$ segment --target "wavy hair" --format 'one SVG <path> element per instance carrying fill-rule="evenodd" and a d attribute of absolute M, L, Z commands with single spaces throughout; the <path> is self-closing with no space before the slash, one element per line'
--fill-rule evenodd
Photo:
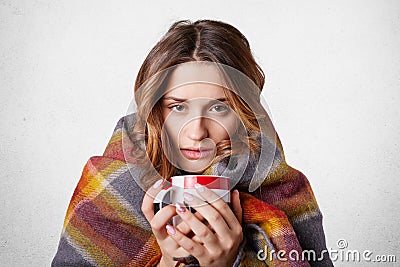
<path fill-rule="evenodd" d="M 250 99 L 258 109 L 262 109 L 259 97 L 265 81 L 264 72 L 254 59 L 247 39 L 238 29 L 224 22 L 212 20 L 200 20 L 193 22 L 186 20 L 181 20 L 172 24 L 168 31 L 151 50 L 139 70 L 134 87 L 135 99 L 137 106 L 136 121 L 131 138 L 135 145 L 131 153 L 138 163 L 144 163 L 146 156 L 160 176 L 166 179 L 178 173 L 178 169 L 169 162 L 163 150 L 161 139 L 161 134 L 163 123 L 162 119 L 161 100 L 157 97 L 165 90 L 168 79 L 168 72 L 162 71 L 180 64 L 195 61 L 205 61 L 223 64 L 243 73 L 255 84 L 257 90 L 251 92 Z M 244 99 L 233 91 L 224 88 L 225 94 L 231 107 L 242 121 L 244 128 L 238 136 L 237 142 L 246 143 L 252 154 L 259 148 L 255 138 L 260 131 L 257 119 L 263 113 L 256 114 Z M 233 146 L 228 139 L 217 144 L 217 156 L 209 166 L 236 152 L 231 149 Z M 144 183 L 148 184 L 153 183 L 154 179 L 147 177 Z M 231 80 L 234 88 L 244 86 Z"/>

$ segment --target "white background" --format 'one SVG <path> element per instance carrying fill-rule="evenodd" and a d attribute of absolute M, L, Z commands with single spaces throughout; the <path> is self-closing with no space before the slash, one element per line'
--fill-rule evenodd
<path fill-rule="evenodd" d="M 248 1 L 244 2 L 220 1 L 153 1 L 149 3 L 129 1 L 31 1 L 0 1 L 0 101 L 1 127 L 0 244 L 1 266 L 49 266 L 56 251 L 67 206 L 87 159 L 93 155 L 101 155 L 119 118 L 125 114 L 133 94 L 133 84 L 138 70 L 147 54 L 175 20 L 208 18 L 222 20 L 235 26 L 247 37 L 257 60 L 265 71 L 267 79 L 263 92 L 271 110 L 276 128 L 283 144 L 288 163 L 300 170 L 309 178 L 323 214 L 328 247 L 337 249 L 336 241 L 341 238 L 347 239 L 349 249 L 370 250 L 377 254 L 396 254 L 400 262 L 398 219 L 400 215 L 399 161 L 400 118 L 400 1 L 316 1 Z M 337 261 L 335 266 L 346 266 L 351 264 Z M 388 263 L 368 266 L 394 266 Z"/>

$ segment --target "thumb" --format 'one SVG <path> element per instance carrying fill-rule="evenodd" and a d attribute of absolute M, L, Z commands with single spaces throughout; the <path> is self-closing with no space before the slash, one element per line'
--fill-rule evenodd
<path fill-rule="evenodd" d="M 233 212 L 241 225 L 242 223 L 242 208 L 240 202 L 239 191 L 235 189 L 232 193 L 231 199 L 232 203 L 232 208 Z"/>

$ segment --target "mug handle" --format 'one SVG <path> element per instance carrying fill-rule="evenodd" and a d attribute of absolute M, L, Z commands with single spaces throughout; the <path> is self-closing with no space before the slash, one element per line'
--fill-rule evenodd
<path fill-rule="evenodd" d="M 153 202 L 154 210 L 154 214 L 158 212 L 161 208 L 166 207 L 164 206 L 171 204 L 171 203 L 170 199 L 169 201 L 166 201 L 166 199 L 171 190 L 173 190 L 173 187 L 169 187 L 169 188 L 161 190 L 156 196 Z M 166 203 L 168 202 L 168 204 Z"/>

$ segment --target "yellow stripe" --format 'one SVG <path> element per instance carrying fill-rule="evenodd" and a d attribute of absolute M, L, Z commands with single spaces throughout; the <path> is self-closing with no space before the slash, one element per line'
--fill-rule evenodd
<path fill-rule="evenodd" d="M 97 172 L 94 176 L 91 173 L 95 165 L 89 166 L 89 171 L 87 174 L 89 182 L 78 194 L 85 197 L 81 199 L 92 199 L 96 197 L 100 193 L 104 190 L 104 186 L 102 183 L 110 174 L 116 171 L 125 165 L 125 163 L 121 161 L 113 160 L 107 167 L 102 170 Z M 67 213 L 64 222 L 64 230 L 67 225 L 74 211 Z M 78 203 L 75 204 L 78 205 Z"/>
<path fill-rule="evenodd" d="M 112 266 L 115 264 L 104 252 L 91 242 L 92 241 L 88 238 L 77 229 L 74 227 L 70 225 L 68 225 L 66 230 L 71 237 L 80 247 L 76 247 L 72 244 L 71 244 L 78 252 L 82 252 L 81 248 L 85 248 L 83 252 L 89 253 L 92 259 L 93 259 L 101 266 Z"/>
<path fill-rule="evenodd" d="M 122 130 L 118 130 L 111 138 L 109 142 L 109 144 L 114 142 L 117 141 L 121 140 L 122 136 L 122 134 L 118 133 Z"/>
<path fill-rule="evenodd" d="M 86 195 L 91 199 L 99 194 L 104 188 L 103 184 L 102 183 L 109 175 L 117 170 L 122 167 L 125 163 L 121 161 L 117 161 L 113 160 L 107 167 L 97 173 L 90 181 L 85 188 L 81 189 L 85 196 Z"/>
<path fill-rule="evenodd" d="M 135 221 L 134 217 L 131 212 L 126 209 L 123 205 L 116 197 L 106 190 L 105 189 L 102 193 L 102 195 L 103 199 L 113 208 L 116 213 L 125 223 L 130 224 L 136 224 L 136 219 Z"/>

